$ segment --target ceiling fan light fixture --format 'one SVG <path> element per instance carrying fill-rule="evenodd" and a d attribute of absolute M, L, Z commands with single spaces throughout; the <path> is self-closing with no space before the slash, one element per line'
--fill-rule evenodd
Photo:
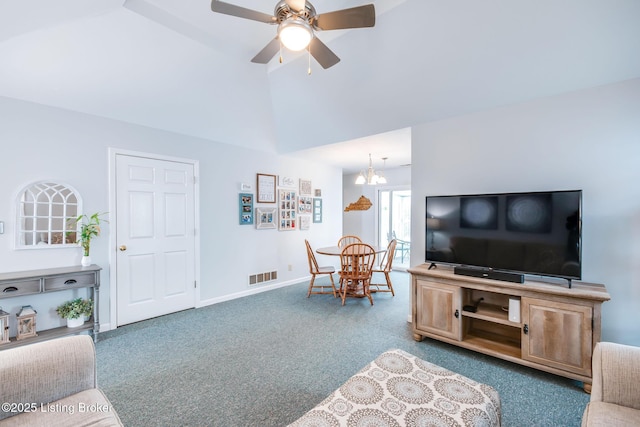
<path fill-rule="evenodd" d="M 313 37 L 313 32 L 310 25 L 304 20 L 298 17 L 292 17 L 280 22 L 278 29 L 278 36 L 283 45 L 288 49 L 292 51 L 301 51 L 307 47 Z"/>

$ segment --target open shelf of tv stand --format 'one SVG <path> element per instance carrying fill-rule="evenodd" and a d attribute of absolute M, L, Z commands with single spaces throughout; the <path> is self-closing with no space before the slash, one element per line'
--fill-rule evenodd
<path fill-rule="evenodd" d="M 591 378 L 591 356 L 596 343 L 601 340 L 601 304 L 611 298 L 603 285 L 575 282 L 570 289 L 567 285 L 530 280 L 523 283 L 515 283 L 468 276 L 455 275 L 452 269 L 444 267 L 429 270 L 426 264 L 409 269 L 412 277 L 412 324 L 414 337 L 418 342 L 427 337 L 541 370 L 584 382 L 585 390 L 590 390 Z M 508 305 L 510 298 L 520 299 L 519 322 L 509 320 Z M 476 311 L 464 310 L 465 306 L 477 305 Z"/>

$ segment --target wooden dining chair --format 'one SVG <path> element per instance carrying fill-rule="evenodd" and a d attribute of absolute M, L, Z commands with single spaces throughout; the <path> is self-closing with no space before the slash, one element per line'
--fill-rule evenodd
<path fill-rule="evenodd" d="M 397 243 L 397 239 L 392 239 L 389 243 L 386 251 L 381 259 L 380 264 L 374 267 L 372 271 L 373 272 L 370 287 L 372 292 L 391 292 L 393 297 L 395 295 L 390 276 L 392 269 L 393 260 L 394 260 Z M 373 280 L 380 277 L 382 274 L 386 283 L 377 283 Z"/>
<path fill-rule="evenodd" d="M 362 241 L 358 236 L 352 235 L 345 235 L 340 238 L 338 242 L 338 247 L 343 248 L 350 244 L 355 243 L 362 243 Z"/>
<path fill-rule="evenodd" d="M 309 267 L 309 269 L 311 276 L 307 297 L 310 297 L 311 294 L 333 294 L 334 297 L 337 297 L 337 292 L 332 274 L 336 272 L 335 267 L 331 266 L 319 266 L 314 253 L 309 242 L 305 238 Z M 319 275 L 329 275 L 331 283 L 331 291 L 330 291 L 326 285 L 315 285 L 315 278 Z"/>
<path fill-rule="evenodd" d="M 367 244 L 361 243 L 352 243 L 343 248 L 341 253 L 340 290 L 342 305 L 345 304 L 346 297 L 367 297 L 373 306 L 373 300 L 369 288 L 373 267 L 375 263 L 375 252 L 374 248 Z"/>

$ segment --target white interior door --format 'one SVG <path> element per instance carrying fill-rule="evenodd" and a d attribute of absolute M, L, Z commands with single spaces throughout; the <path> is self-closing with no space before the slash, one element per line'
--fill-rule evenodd
<path fill-rule="evenodd" d="M 118 154 L 116 158 L 116 235 L 118 249 L 116 257 L 117 303 L 116 314 L 118 326 L 190 308 L 195 307 L 195 189 L 193 164 Z"/>

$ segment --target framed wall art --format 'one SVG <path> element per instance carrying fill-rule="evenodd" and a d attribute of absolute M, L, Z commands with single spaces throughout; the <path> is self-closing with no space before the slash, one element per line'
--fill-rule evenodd
<path fill-rule="evenodd" d="M 297 228 L 297 203 L 296 191 L 280 189 L 279 192 L 279 230 L 293 230 Z"/>
<path fill-rule="evenodd" d="M 306 196 L 311 196 L 312 194 L 312 185 L 311 180 L 307 180 L 301 179 L 299 181 L 299 192 L 301 196 L 305 195 Z"/>
<path fill-rule="evenodd" d="M 309 215 L 300 215 L 299 218 L 300 225 L 299 226 L 300 230 L 306 230 L 310 229 L 311 220 L 311 216 Z"/>
<path fill-rule="evenodd" d="M 256 229 L 275 229 L 277 226 L 277 209 L 273 208 L 257 207 L 255 216 L 256 218 Z"/>
<path fill-rule="evenodd" d="M 240 225 L 248 225 L 253 224 L 253 194 L 249 193 L 239 193 L 239 221 Z"/>
<path fill-rule="evenodd" d="M 320 198 L 314 198 L 313 201 L 313 210 L 312 214 L 314 223 L 322 223 L 322 199 Z"/>
<path fill-rule="evenodd" d="M 276 203 L 276 176 L 274 175 L 257 173 L 257 203 Z"/>
<path fill-rule="evenodd" d="M 301 214 L 311 214 L 312 212 L 312 197 L 308 196 L 300 196 L 298 199 L 298 213 Z"/>
<path fill-rule="evenodd" d="M 279 186 L 282 187 L 295 187 L 295 180 L 293 177 L 283 176 L 279 176 Z"/>

